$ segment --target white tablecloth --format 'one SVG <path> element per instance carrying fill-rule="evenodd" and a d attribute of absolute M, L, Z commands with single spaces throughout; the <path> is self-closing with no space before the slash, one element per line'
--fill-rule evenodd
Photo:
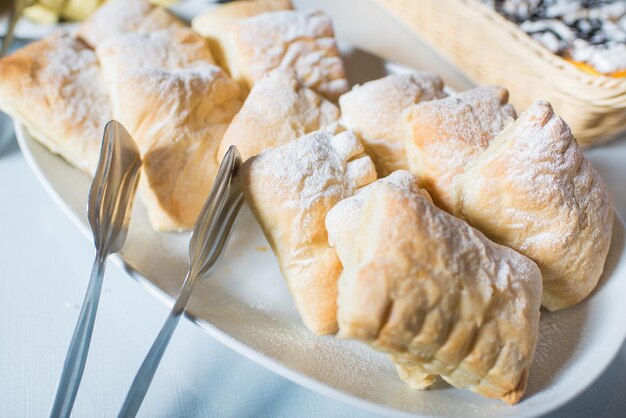
<path fill-rule="evenodd" d="M 63 215 L 29 170 L 13 138 L 9 147 L 0 153 L 0 417 L 39 417 L 47 415 L 83 297 L 93 256 L 92 246 Z M 222 346 L 185 319 L 177 330 L 140 411 L 140 417 L 366 417 L 371 415 L 341 404 L 300 387 Z M 168 312 L 165 306 L 156 300 L 118 268 L 110 264 L 108 268 L 90 354 L 74 411 L 75 417 L 110 417 L 116 414 L 132 378 Z M 366 2 L 334 2 L 327 0 L 316 3 L 335 15 L 337 31 L 347 37 L 371 36 L 372 50 L 384 48 L 392 42 L 398 53 L 414 44 L 408 33 Z M 609 368 L 594 385 L 575 400 L 554 413 L 554 417 L 624 417 L 626 413 L 626 346 Z M 626 217 L 626 162 L 616 162 L 597 167 L 612 187 L 621 216 Z M 0 121 L 0 135 L 13 135 L 4 118 Z M 451 74 L 448 81 L 462 88 L 467 82 Z M 610 147 L 626 147 L 623 139 Z M 345 29 L 348 23 L 353 25 L 349 36 Z M 426 53 L 414 58 L 423 63 Z"/>

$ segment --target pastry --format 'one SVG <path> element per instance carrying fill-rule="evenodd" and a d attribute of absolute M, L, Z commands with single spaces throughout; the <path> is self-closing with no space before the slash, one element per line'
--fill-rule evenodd
<path fill-rule="evenodd" d="M 24 125 L 32 136 L 53 152 L 59 154 L 71 164 L 88 174 L 94 174 L 97 165 L 104 126 L 111 118 L 111 105 L 103 83 L 95 54 L 82 43 L 63 31 L 58 31 L 43 39 L 32 43 L 0 61 L 0 109 Z"/>
<path fill-rule="evenodd" d="M 254 84 L 240 111 L 235 117 L 225 133 L 218 156 L 223 156 L 230 145 L 236 145 L 244 161 L 249 158 L 267 149 L 279 146 L 337 122 L 340 115 L 338 107 L 313 91 L 301 85 L 292 75 L 276 70 L 264 76 Z"/>
<path fill-rule="evenodd" d="M 334 101 L 343 93 L 349 89 L 342 61 L 338 52 L 330 19 L 325 14 L 318 12 L 305 13 L 292 10 L 291 2 L 287 0 L 257 0 L 235 2 L 214 8 L 195 18 L 192 22 L 193 29 L 209 40 L 214 54 L 220 65 L 227 69 L 233 78 L 241 83 L 248 89 L 265 74 L 275 69 L 292 72 L 300 83 Z"/>
<path fill-rule="evenodd" d="M 278 147 L 263 152 L 245 162 L 237 175 L 242 186 L 245 198 L 263 229 L 265 235 L 274 252 L 304 324 L 316 334 L 330 334 L 336 332 L 336 310 L 337 280 L 342 268 L 334 249 L 330 248 L 324 223 L 327 212 L 339 201 L 353 194 L 356 189 L 375 180 L 376 174 L 373 164 L 352 132 L 346 131 L 335 134 L 320 130 Z"/>
<path fill-rule="evenodd" d="M 338 249 L 344 269 L 339 280 L 338 309 L 339 337 L 360 340 L 381 351 L 389 353 L 406 378 L 415 386 L 425 388 L 438 375 L 454 386 L 469 389 L 487 397 L 497 398 L 512 404 L 518 402 L 524 392 L 537 341 L 541 294 L 541 273 L 534 262 L 511 249 L 494 243 L 463 221 L 439 209 L 426 196 L 405 185 L 418 182 L 407 171 L 398 171 L 385 180 L 379 180 L 355 196 L 338 203 L 329 213 L 326 221 L 330 242 L 347 248 Z M 347 218 L 344 211 L 352 213 Z"/>
<path fill-rule="evenodd" d="M 114 0 L 108 2 L 100 7 L 87 19 L 79 25 L 76 31 L 77 36 L 93 48 L 108 38 L 119 34 L 131 32 L 149 32 L 172 27 L 179 27 L 183 24 L 166 10 L 152 5 L 147 0 Z"/>
<path fill-rule="evenodd" d="M 115 81 L 113 88 L 120 93 L 115 94 L 115 116 L 129 131 L 139 147 L 143 162 L 139 190 L 148 211 L 148 215 L 153 228 L 160 230 L 180 230 L 192 227 L 209 193 L 218 170 L 217 151 L 225 129 L 241 106 L 242 96 L 239 85 L 228 77 L 220 68 L 210 64 L 178 69 L 139 68 L 127 71 Z"/>
<path fill-rule="evenodd" d="M 333 101 L 348 90 L 348 86 L 342 61 L 338 51 L 331 22 L 328 16 L 321 12 L 304 12 L 289 10 L 282 10 L 264 13 L 238 21 L 231 28 L 231 42 L 223 44 L 223 48 L 231 49 L 225 54 L 229 57 L 229 69 L 232 77 L 242 82 L 249 88 L 265 74 L 275 69 L 292 72 L 300 83 Z"/>
<path fill-rule="evenodd" d="M 568 307 L 585 298 L 595 287 L 602 273 L 611 240 L 613 216 L 613 205 L 606 185 L 584 156 L 566 123 L 554 113 L 549 103 L 538 101 L 522 114 L 519 119 L 498 135 L 487 149 L 456 181 L 456 213 L 497 242 L 514 248 L 535 261 L 542 270 L 544 284 L 543 305 L 552 310 Z"/>
<path fill-rule="evenodd" d="M 341 96 L 339 100 L 343 123 L 357 134 L 361 140 L 366 150 L 373 160 L 379 175 L 386 176 L 396 170 L 408 168 L 404 139 L 404 126 L 401 119 L 401 115 L 410 105 L 421 102 L 445 97 L 442 80 L 436 75 L 429 72 L 415 72 L 407 74 L 396 74 L 355 86 L 347 93 Z"/>
<path fill-rule="evenodd" d="M 214 64 L 214 60 L 206 41 L 190 29 L 183 27 L 176 27 L 147 33 L 131 32 L 113 36 L 100 43 L 96 48 L 96 54 L 101 64 L 105 79 L 110 83 L 119 77 L 126 71 L 139 68 L 152 68 L 169 69 L 188 68 L 194 65 Z"/>
<path fill-rule="evenodd" d="M 159 230 L 183 230 L 193 226 L 211 188 L 218 169 L 217 151 L 226 128 L 241 106 L 243 96 L 240 87 L 225 72 L 215 65 L 206 41 L 190 29 L 176 27 L 148 33 L 125 33 L 112 36 L 98 45 L 95 50 L 110 88 L 115 118 L 125 126 L 139 147 L 143 162 L 139 191 L 146 206 L 152 227 Z"/>
<path fill-rule="evenodd" d="M 410 170 L 420 178 L 423 187 L 428 190 L 436 204 L 448 212 L 452 211 L 454 204 L 452 197 L 453 179 L 462 172 L 466 165 L 478 157 L 491 141 L 515 116 L 515 111 L 508 102 L 508 93 L 506 89 L 494 86 L 486 86 L 472 89 L 447 98 L 412 105 L 403 116 L 406 130 L 405 143 Z"/>
<path fill-rule="evenodd" d="M 363 187 L 350 199 L 342 201 L 338 209 L 332 209 L 327 216 L 325 222 L 329 235 L 329 243 L 331 247 L 335 248 L 340 259 L 345 262 L 350 260 L 350 256 L 348 251 L 356 241 L 354 237 L 357 237 L 359 224 L 354 220 L 359 217 L 364 200 L 363 198 L 374 185 L 381 183 L 389 183 L 409 192 L 423 197 L 432 202 L 432 200 L 428 192 L 419 186 L 419 179 L 406 170 L 398 170 L 390 175 L 379 179 L 373 183 Z"/>
<path fill-rule="evenodd" d="M 237 72 L 238 69 L 235 63 L 236 55 L 233 47 L 232 28 L 235 23 L 243 19 L 257 15 L 266 12 L 280 10 L 288 10 L 293 8 L 290 0 L 249 0 L 247 1 L 235 1 L 214 7 L 203 13 L 195 17 L 192 21 L 192 26 L 194 30 L 210 42 L 211 49 L 219 64 L 230 73 L 233 78 L 240 80 L 240 76 Z"/>

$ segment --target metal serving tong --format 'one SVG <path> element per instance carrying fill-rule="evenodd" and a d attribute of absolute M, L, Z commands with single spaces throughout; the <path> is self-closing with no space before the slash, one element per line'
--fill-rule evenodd
<path fill-rule="evenodd" d="M 230 146 L 220 166 L 216 180 L 209 196 L 195 224 L 191 237 L 189 247 L 190 266 L 181 289 L 170 313 L 135 377 L 120 412 L 118 417 L 135 417 L 138 411 L 149 387 L 162 357 L 190 298 L 194 285 L 198 280 L 207 277 L 212 268 L 218 260 L 224 249 L 238 213 L 243 201 L 242 193 L 234 177 L 241 163 L 241 159 L 238 151 L 235 146 Z"/>
<path fill-rule="evenodd" d="M 34 4 L 35 0 L 15 0 L 12 4 L 9 11 L 9 17 L 6 32 L 1 46 L 0 47 L 0 58 L 4 56 L 8 50 L 13 40 L 14 34 L 15 29 L 18 21 L 22 14 L 24 9 Z"/>
<path fill-rule="evenodd" d="M 93 232 L 96 255 L 85 297 L 67 355 L 62 374 L 50 415 L 52 417 L 69 417 L 81 380 L 88 353 L 100 296 L 107 256 L 121 249 L 126 239 L 132 206 L 137 186 L 141 161 L 139 151 L 132 138 L 120 123 L 111 120 L 105 127 L 99 162 L 88 197 L 88 219 Z"/>

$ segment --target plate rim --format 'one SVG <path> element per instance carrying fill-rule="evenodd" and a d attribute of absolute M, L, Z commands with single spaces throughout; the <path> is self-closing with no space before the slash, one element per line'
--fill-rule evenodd
<path fill-rule="evenodd" d="M 416 414 L 361 398 L 330 386 L 317 380 L 259 352 L 228 334 L 205 320 L 185 311 L 184 316 L 210 336 L 229 348 L 259 365 L 307 389 L 364 411 L 390 417 L 406 417 L 433 418 L 433 415 Z M 69 165 L 66 161 L 35 140 L 25 127 L 18 121 L 13 119 L 15 134 L 19 147 L 28 166 L 44 189 L 63 213 L 88 241 L 92 238 L 91 232 L 55 190 L 46 177 L 31 149 L 31 144 L 42 148 Z M 611 355 L 601 358 L 602 365 L 586 375 L 591 376 L 561 397 L 556 396 L 532 409 L 515 411 L 510 417 L 515 418 L 529 418 L 541 416 L 567 404 L 588 388 L 606 371 L 618 354 L 626 339 L 626 322 L 620 339 L 615 340 L 614 347 L 610 347 Z M 173 306 L 174 298 L 169 295 L 123 260 L 118 253 L 110 255 L 111 261 L 158 300 L 168 307 Z M 620 222 L 623 230 L 626 231 L 626 223 L 615 209 L 614 214 L 614 222 Z M 69 166 L 78 173 L 83 173 L 71 165 Z M 626 254 L 626 245 L 622 250 L 622 254 Z"/>

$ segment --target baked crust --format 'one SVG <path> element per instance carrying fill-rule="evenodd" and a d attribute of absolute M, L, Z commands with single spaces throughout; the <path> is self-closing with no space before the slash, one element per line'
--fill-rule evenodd
<path fill-rule="evenodd" d="M 332 334 L 337 330 L 336 316 L 337 279 L 341 271 L 341 264 L 334 249 L 330 248 L 324 223 L 327 212 L 339 201 L 353 194 L 356 189 L 375 180 L 376 174 L 373 164 L 352 132 L 346 131 L 334 135 L 326 131 L 317 131 L 299 139 L 263 152 L 245 162 L 238 174 L 246 199 L 272 248 L 305 325 L 316 334 Z"/>
<path fill-rule="evenodd" d="M 346 127 L 354 131 L 359 137 L 368 154 L 372 157 L 380 176 L 386 176 L 399 169 L 409 170 L 405 147 L 405 132 L 401 117 L 403 113 L 410 105 L 435 99 L 440 99 L 447 96 L 443 90 L 443 82 L 437 75 L 426 71 L 403 74 L 394 74 L 380 79 L 367 82 L 362 85 L 354 86 L 351 91 L 341 96 L 339 100 L 343 121 Z"/>
<path fill-rule="evenodd" d="M 145 0 L 115 0 L 107 2 L 101 6 L 82 23 L 77 28 L 76 35 L 92 48 L 96 48 L 99 44 L 110 37 L 124 33 L 133 32 L 149 32 L 174 27 L 180 27 L 184 25 L 170 13 L 163 8 L 154 6 Z"/>
<path fill-rule="evenodd" d="M 340 116 L 338 107 L 313 91 L 303 86 L 292 76 L 281 71 L 277 70 L 266 75 L 256 82 L 238 114 L 235 117 L 224 135 L 218 156 L 223 156 L 230 145 L 236 145 L 244 161 L 249 158 L 267 149 L 282 145 L 310 133 L 326 127 L 338 121 Z"/>
<path fill-rule="evenodd" d="M 232 28 L 235 23 L 243 19 L 267 12 L 279 10 L 287 10 L 294 9 L 290 0 L 250 0 L 248 1 L 239 1 L 227 3 L 211 9 L 195 17 L 192 21 L 192 28 L 198 33 L 209 40 L 212 52 L 221 67 L 228 71 L 235 80 L 241 81 L 237 71 L 235 50 L 232 45 L 233 40 L 232 35 Z"/>
<path fill-rule="evenodd" d="M 305 12 L 284 10 L 265 13 L 239 21 L 232 28 L 235 63 L 231 68 L 231 74 L 237 79 L 243 79 L 249 87 L 266 73 L 275 69 L 292 72 L 300 83 L 321 94 L 333 102 L 349 89 L 344 68 L 334 37 L 334 33 L 330 19 L 327 15 L 321 12 Z"/>
<path fill-rule="evenodd" d="M 218 170 L 217 151 L 225 129 L 241 106 L 242 98 L 239 85 L 228 77 L 220 68 L 209 64 L 183 69 L 166 70 L 158 69 L 136 69 L 125 73 L 115 82 L 114 89 L 121 93 L 116 94 L 115 116 L 133 136 L 141 152 L 143 163 L 139 190 L 147 207 L 150 221 L 154 228 L 160 230 L 180 230 L 192 227 L 209 193 Z"/>
<path fill-rule="evenodd" d="M 59 154 L 71 164 L 86 173 L 92 175 L 97 165 L 104 126 L 111 118 L 111 105 L 103 83 L 95 54 L 82 43 L 63 31 L 58 31 L 43 39 L 32 43 L 20 49 L 11 55 L 0 60 L 0 108 L 27 128 L 32 136 L 53 152 Z"/>
<path fill-rule="evenodd" d="M 508 102 L 508 91 L 502 87 L 492 86 L 485 86 L 472 89 L 444 99 L 430 101 L 411 106 L 405 115 L 405 144 L 410 170 L 420 178 L 423 187 L 428 190 L 436 204 L 448 212 L 452 212 L 454 205 L 452 194 L 454 178 L 462 172 L 467 164 L 476 159 L 487 147 L 491 141 L 515 116 L 515 111 Z"/>
<path fill-rule="evenodd" d="M 152 227 L 159 230 L 180 230 L 192 227 L 208 195 L 218 169 L 217 151 L 226 128 L 241 106 L 243 95 L 239 85 L 228 77 L 226 73 L 215 65 L 206 41 L 188 28 L 169 28 L 148 33 L 125 33 L 112 36 L 98 45 L 96 52 L 109 85 L 114 108 L 114 115 L 127 129 L 139 147 L 143 161 L 139 191 L 146 206 Z"/>
<path fill-rule="evenodd" d="M 544 283 L 543 304 L 550 310 L 562 309 L 578 302 L 591 293 L 601 276 L 611 241 L 613 217 L 613 204 L 605 183 L 586 159 L 565 122 L 555 114 L 549 102 L 538 101 L 523 113 L 518 120 L 503 131 L 456 182 L 456 213 L 496 241 L 516 249 L 534 260 L 541 267 Z"/>
<path fill-rule="evenodd" d="M 101 65 L 104 78 L 110 83 L 117 79 L 127 70 L 139 68 L 152 68 L 171 69 L 186 68 L 196 65 L 215 64 L 206 40 L 187 27 L 174 27 L 167 29 L 145 33 L 133 32 L 115 35 L 108 38 L 96 47 L 96 54 Z"/>
<path fill-rule="evenodd" d="M 339 281 L 338 306 L 339 337 L 362 340 L 380 351 L 390 353 L 406 379 L 413 379 L 414 386 L 423 387 L 433 382 L 433 375 L 439 375 L 454 386 L 470 389 L 482 395 L 516 403 L 524 393 L 528 372 L 537 343 L 541 293 L 541 274 L 535 263 L 512 249 L 494 243 L 463 221 L 439 209 L 423 194 L 413 192 L 418 181 L 406 171 L 398 171 L 386 179 L 377 181 L 356 195 L 337 204 L 329 213 L 326 221 L 330 242 L 336 244 L 344 269 Z"/>

